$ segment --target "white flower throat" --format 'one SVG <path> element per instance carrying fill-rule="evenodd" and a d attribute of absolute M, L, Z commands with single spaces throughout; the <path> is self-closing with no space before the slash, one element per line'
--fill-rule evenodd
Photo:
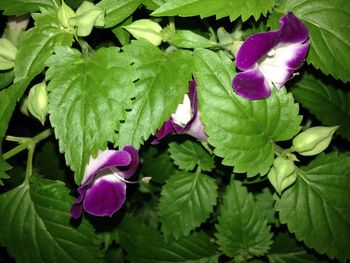
<path fill-rule="evenodd" d="M 188 94 L 186 94 L 185 93 L 183 102 L 178 105 L 175 114 L 174 112 L 171 116 L 173 120 L 173 122 L 182 127 L 185 127 L 192 118 L 193 116 L 193 111 L 191 107 L 191 103 Z"/>

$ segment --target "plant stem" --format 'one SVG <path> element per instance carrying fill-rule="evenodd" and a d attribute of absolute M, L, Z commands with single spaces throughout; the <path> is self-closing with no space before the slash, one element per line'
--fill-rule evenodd
<path fill-rule="evenodd" d="M 28 183 L 29 181 L 30 176 L 32 175 L 33 167 L 33 158 L 36 144 L 34 143 L 28 147 L 28 155 L 27 160 L 26 173 L 25 182 Z"/>
<path fill-rule="evenodd" d="M 169 17 L 169 26 L 172 32 L 175 32 L 176 30 L 175 26 L 174 17 Z"/>

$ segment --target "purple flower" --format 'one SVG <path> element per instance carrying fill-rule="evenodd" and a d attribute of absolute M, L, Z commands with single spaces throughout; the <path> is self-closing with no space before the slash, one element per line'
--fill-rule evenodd
<path fill-rule="evenodd" d="M 273 87 L 280 89 L 285 83 L 302 64 L 309 48 L 309 34 L 305 25 L 295 17 L 293 13 L 289 13 L 280 19 L 280 26 L 279 30 L 254 34 L 245 40 L 238 52 L 236 58 L 236 66 L 244 72 L 237 73 L 233 80 L 234 91 L 239 95 L 247 99 L 261 99 L 269 96 Z"/>
<path fill-rule="evenodd" d="M 189 85 L 189 92 L 184 95 L 184 99 L 182 103 L 177 106 L 176 112 L 172 114 L 169 120 L 165 122 L 161 128 L 156 132 L 157 139 L 153 140 L 152 144 L 157 144 L 165 137 L 170 134 L 187 134 L 192 136 L 200 140 L 206 140 L 207 138 L 204 132 L 204 128 L 200 120 L 200 114 L 198 110 L 198 100 L 195 80 L 192 80 Z"/>
<path fill-rule="evenodd" d="M 135 172 L 139 163 L 139 158 L 138 151 L 131 146 L 125 146 L 121 151 L 109 150 L 101 151 L 95 159 L 91 158 L 85 170 L 81 185 L 78 189 L 79 195 L 71 207 L 71 216 L 74 218 L 79 218 L 84 210 L 88 213 L 97 216 L 111 216 L 121 208 L 126 198 L 126 183 L 128 178 L 132 176 Z"/>

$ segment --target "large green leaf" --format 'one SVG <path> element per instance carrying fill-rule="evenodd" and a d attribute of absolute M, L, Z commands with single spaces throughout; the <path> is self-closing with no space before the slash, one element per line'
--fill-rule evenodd
<path fill-rule="evenodd" d="M 171 243 L 165 243 L 160 233 L 153 229 L 145 226 L 143 223 L 127 215 L 123 220 L 118 229 L 119 233 L 120 242 L 123 248 L 127 251 L 129 260 L 133 263 L 169 263 L 173 262 L 190 263 L 214 263 L 218 262 L 218 257 L 215 245 L 210 242 L 209 237 L 204 234 L 195 233 L 187 237 Z"/>
<path fill-rule="evenodd" d="M 61 151 L 65 153 L 66 161 L 76 173 L 75 178 L 76 182 L 80 183 L 84 169 L 90 155 L 95 155 L 98 149 L 105 149 L 108 141 L 113 141 L 115 132 L 119 127 L 119 122 L 124 118 L 125 108 L 130 106 L 130 98 L 134 87 L 133 80 L 134 74 L 129 62 L 123 54 L 119 53 L 118 49 L 113 47 L 100 49 L 87 59 L 77 50 L 66 47 L 56 48 L 55 54 L 48 59 L 47 64 L 49 68 L 46 77 L 50 82 L 48 86 L 49 92 L 49 105 L 50 121 L 55 130 L 55 134 L 58 139 Z"/>
<path fill-rule="evenodd" d="M 220 248 L 226 255 L 233 257 L 241 257 L 247 260 L 252 257 L 264 255 L 268 250 L 272 242 L 271 240 L 272 236 L 270 232 L 270 228 L 267 224 L 267 220 L 263 209 L 257 205 L 253 198 L 252 194 L 248 193 L 245 187 L 242 186 L 240 182 L 236 181 L 232 178 L 230 183 L 223 198 L 223 203 L 220 208 L 220 214 L 218 220 L 216 237 Z"/>
<path fill-rule="evenodd" d="M 281 222 L 287 225 L 290 232 L 295 233 L 297 239 L 303 241 L 308 247 L 313 248 L 320 253 L 325 253 L 331 258 L 335 257 L 344 262 L 350 259 L 350 252 L 348 248 L 350 241 L 350 205 L 349 200 L 350 178 L 350 157 L 348 156 L 332 153 L 327 155 L 320 155 L 307 166 L 301 169 L 298 173 L 298 177 L 296 183 L 286 190 L 276 202 L 275 207 L 279 214 Z"/>
<path fill-rule="evenodd" d="M 211 51 L 207 50 L 197 50 L 195 53 L 195 77 L 198 86 L 199 100 L 199 106 L 206 133 L 209 137 L 208 142 L 217 148 L 213 152 L 224 159 L 222 164 L 234 166 L 235 172 L 242 173 L 246 172 L 250 176 L 254 176 L 259 173 L 263 175 L 267 173 L 273 161 L 275 147 L 274 142 L 287 140 L 292 138 L 299 131 L 301 118 L 298 114 L 299 106 L 295 104 L 291 94 L 287 94 L 284 88 L 278 91 L 274 90 L 272 94 L 269 98 L 262 100 L 248 100 L 240 97 L 233 92 L 231 81 L 234 76 L 234 64 L 228 58 L 223 55 L 218 55 Z"/>
<path fill-rule="evenodd" d="M 215 180 L 204 174 L 193 174 L 184 172 L 175 174 L 168 180 L 162 190 L 159 207 L 159 214 L 165 239 L 168 240 L 178 239 L 183 236 L 187 236 L 190 232 L 192 230 L 197 227 L 207 219 L 212 211 L 217 199 L 217 186 Z"/>
<path fill-rule="evenodd" d="M 76 262 L 100 262 L 100 254 L 96 237 L 91 226 L 84 220 L 80 223 L 79 227 L 73 227 L 70 223 L 71 218 L 69 212 L 72 199 L 69 195 L 69 191 L 62 182 L 43 180 L 33 174 L 31 184 L 23 184 L 16 188 L 4 194 L 0 195 L 0 213 L 7 216 L 0 216 L 0 242 L 7 247 L 10 254 L 15 258 L 17 263 Z"/>
<path fill-rule="evenodd" d="M 329 126 L 340 125 L 336 132 L 338 134 L 349 140 L 350 140 L 350 92 L 345 92 L 330 85 L 327 85 L 323 82 L 310 74 L 304 74 L 301 80 L 295 83 L 295 87 L 292 92 L 296 99 L 298 101 L 321 121 L 325 125 Z"/>
<path fill-rule="evenodd" d="M 139 80 L 136 82 L 137 89 L 137 93 L 132 110 L 127 113 L 125 122 L 121 127 L 119 134 L 119 145 L 131 144 L 137 147 L 159 128 L 162 126 L 163 122 L 170 118 L 171 113 L 175 112 L 177 106 L 183 99 L 184 93 L 188 91 L 188 83 L 191 79 L 191 75 L 193 66 L 192 61 L 192 52 L 181 50 L 173 52 L 164 52 L 145 40 L 138 40 L 127 46 L 122 48 L 130 58 L 136 71 L 136 75 Z"/>
<path fill-rule="evenodd" d="M 4 15 L 8 16 L 11 15 L 20 15 L 37 11 L 41 8 L 58 8 L 60 4 L 60 1 L 56 0 L 1 0 L 0 3 L 0 10 L 4 10 Z"/>
<path fill-rule="evenodd" d="M 252 0 L 248 1 L 244 0 L 226 1 L 228 0 L 218 0 L 214 1 L 210 0 L 168 0 L 168 1 L 152 13 L 152 15 L 157 16 L 173 16 L 177 15 L 182 16 L 195 16 L 199 15 L 202 17 L 206 17 L 211 16 L 215 14 L 217 19 L 224 17 L 229 16 L 231 21 L 236 19 L 241 16 L 243 21 L 247 20 L 250 16 L 254 16 L 257 21 L 261 14 L 266 15 L 269 10 L 270 12 L 274 4 L 275 0 L 264 0 L 266 1 Z"/>
<path fill-rule="evenodd" d="M 323 71 L 326 74 L 331 74 L 337 79 L 344 81 L 350 81 L 350 53 L 350 32 L 349 28 L 350 20 L 350 5 L 348 0 L 334 0 L 330 1 L 318 0 L 290 0 L 285 2 L 277 9 L 285 13 L 292 12 L 304 22 L 310 33 L 310 50 L 308 56 L 307 61 Z"/>
<path fill-rule="evenodd" d="M 98 7 L 103 8 L 106 12 L 105 20 L 106 22 L 105 27 L 113 27 L 113 26 L 118 24 L 134 13 L 135 10 L 140 6 L 143 1 L 144 0 L 101 0 L 97 5 Z"/>
<path fill-rule="evenodd" d="M 169 152 L 171 157 L 176 165 L 181 169 L 186 171 L 190 171 L 194 169 L 198 165 L 201 170 L 206 171 L 211 171 L 214 167 L 214 161 L 212 156 L 199 144 L 192 141 L 186 140 L 180 144 L 173 142 L 169 143 Z"/>

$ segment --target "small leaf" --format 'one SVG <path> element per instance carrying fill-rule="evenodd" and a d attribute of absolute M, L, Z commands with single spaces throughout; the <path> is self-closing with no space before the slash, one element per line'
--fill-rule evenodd
<path fill-rule="evenodd" d="M 55 130 L 55 134 L 59 141 L 60 150 L 65 153 L 66 162 L 75 172 L 75 181 L 79 185 L 90 154 L 95 155 L 99 149 L 106 149 L 108 140 L 113 142 L 115 131 L 119 129 L 120 122 L 124 117 L 126 108 L 130 106 L 132 93 L 134 87 L 133 80 L 134 75 L 129 62 L 123 54 L 119 53 L 118 49 L 113 47 L 99 49 L 90 58 L 84 59 L 79 51 L 66 47 L 61 47 L 56 49 L 55 55 L 51 56 L 47 63 L 49 67 L 46 78 L 52 81 L 48 84 L 49 94 L 49 110 L 51 123 Z M 71 79 L 66 76 L 73 76 Z"/>
<path fill-rule="evenodd" d="M 292 0 L 290 1 L 284 1 L 278 9 L 284 13 L 288 12 L 292 12 L 306 24 L 310 34 L 310 50 L 307 59 L 308 63 L 313 64 L 317 69 L 321 69 L 323 73 L 333 75 L 336 79 L 340 79 L 344 82 L 350 82 L 350 59 L 346 59 L 350 57 L 350 31 L 348 27 L 350 23 L 350 6 L 348 0 L 335 0 L 331 1 L 317 0 Z"/>
<path fill-rule="evenodd" d="M 258 0 L 252 0 L 248 1 L 242 0 L 229 1 L 225 0 L 218 0 L 214 1 L 210 0 L 169 0 L 159 8 L 150 15 L 159 16 L 173 16 L 177 15 L 186 17 L 189 16 L 195 16 L 200 15 L 202 18 L 214 15 L 216 15 L 216 19 L 219 19 L 223 17 L 229 16 L 231 22 L 241 16 L 243 21 L 247 20 L 250 16 L 254 16 L 255 20 L 258 20 L 261 14 L 266 15 L 268 11 L 271 11 L 275 1 L 273 0 L 260 1 Z"/>
<path fill-rule="evenodd" d="M 232 178 L 230 183 L 223 198 L 223 203 L 220 208 L 220 213 L 216 227 L 217 231 L 216 236 L 220 249 L 227 255 L 231 257 L 242 256 L 247 260 L 254 256 L 262 256 L 267 252 L 272 242 L 271 240 L 272 236 L 270 232 L 270 228 L 267 224 L 266 216 L 263 209 L 256 204 L 252 195 L 247 192 L 246 188 L 242 186 L 240 182 L 236 181 Z"/>
<path fill-rule="evenodd" d="M 208 39 L 189 30 L 178 30 L 173 34 L 172 34 L 168 40 L 168 42 L 178 47 L 183 48 L 207 48 L 212 47 L 216 45 L 216 43 Z"/>
<path fill-rule="evenodd" d="M 58 8 L 58 3 L 60 3 L 60 1 L 54 0 L 1 0 L 0 3 L 0 10 L 4 10 L 4 15 L 8 16 L 12 15 L 16 15 L 16 16 L 28 13 L 32 13 L 40 10 L 40 8 Z"/>
<path fill-rule="evenodd" d="M 135 10 L 140 6 L 143 1 L 144 0 L 102 0 L 96 5 L 99 7 L 105 10 L 106 11 L 105 20 L 105 27 L 107 28 L 112 27 L 120 23 L 134 13 Z"/>
<path fill-rule="evenodd" d="M 4 185 L 3 180 L 5 179 L 9 179 L 10 177 L 5 173 L 12 168 L 10 165 L 3 160 L 2 155 L 0 158 L 0 186 L 3 186 Z"/>
<path fill-rule="evenodd" d="M 217 186 L 215 180 L 208 176 L 203 174 L 177 173 L 169 179 L 163 188 L 161 195 L 159 209 L 159 214 L 162 225 L 162 230 L 167 241 L 175 239 L 176 240 L 183 236 L 187 236 L 190 232 L 192 230 L 197 227 L 207 219 L 212 211 L 217 199 Z"/>
<path fill-rule="evenodd" d="M 31 184 L 23 184 L 0 196 L 0 213 L 7 215 L 0 217 L 0 242 L 7 247 L 10 255 L 14 256 L 17 263 L 40 263 L 51 262 L 55 259 L 61 262 L 101 262 L 100 255 L 97 244 L 97 240 L 92 227 L 84 219 L 78 227 L 72 227 L 70 223 L 70 216 L 69 211 L 73 198 L 69 196 L 69 191 L 61 182 L 45 180 L 41 179 L 35 175 L 31 175 Z"/>
<path fill-rule="evenodd" d="M 126 26 L 132 23 L 132 16 L 131 16 L 125 20 L 120 24 L 112 28 L 112 31 L 113 33 L 117 38 L 123 47 L 129 43 L 130 39 L 130 33 L 123 28 L 123 26 Z"/>
<path fill-rule="evenodd" d="M 141 222 L 132 217 L 127 214 L 119 227 L 119 232 L 120 242 L 123 248 L 127 251 L 129 260 L 133 263 L 165 263 L 170 262 L 193 263 L 213 263 L 218 262 L 218 257 L 215 246 L 210 242 L 209 237 L 204 234 L 195 233 L 187 237 L 171 243 L 165 243 L 165 242 L 159 232 L 154 229 L 147 227 Z"/>
<path fill-rule="evenodd" d="M 256 204 L 262 209 L 260 210 L 264 210 L 267 218 L 268 224 L 273 224 L 278 226 L 280 224 L 278 219 L 276 215 L 277 214 L 274 208 L 274 206 L 275 200 L 274 200 L 272 191 L 268 188 L 264 188 L 261 192 L 258 192 L 254 194 L 255 200 L 256 200 Z"/>
<path fill-rule="evenodd" d="M 128 57 L 129 56 L 132 63 L 136 71 L 136 76 L 139 80 L 136 83 L 136 96 L 132 110 L 127 113 L 125 123 L 122 124 L 119 133 L 119 139 L 118 143 L 120 146 L 130 144 L 138 148 L 150 135 L 155 133 L 176 109 L 177 105 L 182 102 L 184 94 L 188 91 L 188 83 L 191 79 L 192 67 L 192 54 L 190 51 L 180 50 L 173 52 L 164 52 L 145 40 L 138 40 L 129 45 L 122 48 Z"/>
<path fill-rule="evenodd" d="M 197 143 L 187 140 L 180 144 L 173 142 L 169 143 L 169 150 L 170 156 L 174 161 L 175 164 L 181 169 L 186 171 L 190 171 L 194 169 L 198 165 L 202 171 L 211 171 L 214 167 L 214 161 L 211 155 L 206 152 L 203 147 Z"/>
<path fill-rule="evenodd" d="M 225 57 L 208 50 L 197 50 L 195 53 L 195 78 L 197 82 L 199 98 L 199 109 L 201 113 L 201 119 L 204 124 L 209 143 L 215 147 L 214 153 L 219 156 L 224 158 L 223 164 L 234 166 L 234 171 L 238 173 L 247 173 L 249 177 L 254 176 L 259 173 L 263 175 L 267 173 L 273 161 L 274 155 L 274 142 L 289 140 L 299 131 L 300 127 L 301 118 L 298 114 L 299 109 L 291 94 L 287 94 L 284 88 L 278 91 L 274 90 L 272 94 L 269 98 L 262 100 L 248 100 L 240 97 L 233 92 L 231 80 L 234 76 L 234 63 Z"/>
<path fill-rule="evenodd" d="M 350 122 L 348 121 L 350 118 L 350 92 L 345 92 L 332 86 L 326 84 L 312 75 L 310 74 L 304 74 L 300 81 L 296 82 L 292 91 L 297 101 L 298 101 L 313 114 L 325 125 L 330 126 L 338 125 L 340 126 L 335 133 L 338 134 L 350 141 Z"/>
<path fill-rule="evenodd" d="M 348 201 L 349 197 L 350 181 L 350 157 L 348 156 L 333 153 L 325 155 L 320 155 L 315 159 L 306 167 L 301 168 L 296 183 L 284 192 L 281 197 L 277 199 L 275 207 L 279 214 L 281 223 L 287 224 L 289 231 L 295 234 L 297 239 L 303 241 L 308 247 L 313 248 L 320 254 L 325 253 L 331 258 L 335 257 L 343 262 L 350 258 L 350 253 L 348 246 L 350 239 L 350 206 Z"/>

